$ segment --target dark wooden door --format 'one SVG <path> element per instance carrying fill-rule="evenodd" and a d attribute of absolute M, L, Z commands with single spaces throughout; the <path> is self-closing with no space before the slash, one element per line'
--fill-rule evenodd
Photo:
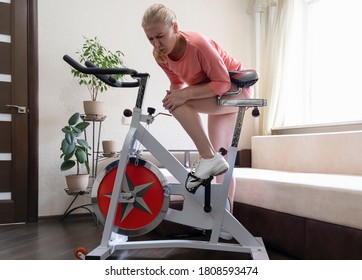
<path fill-rule="evenodd" d="M 30 217 L 34 214 L 34 204 L 28 203 L 34 195 L 33 179 L 30 178 L 29 165 L 33 159 L 37 165 L 36 158 L 29 157 L 30 148 L 30 137 L 35 135 L 33 133 L 29 134 L 29 129 L 35 118 L 30 122 L 31 114 L 37 114 L 37 110 L 31 111 L 29 98 L 34 90 L 34 81 L 29 82 L 29 77 L 33 78 L 33 74 L 29 76 L 30 69 L 29 64 L 34 58 L 29 59 L 29 55 L 33 55 L 29 50 L 29 43 L 34 39 L 28 40 L 32 34 L 29 30 L 29 7 L 33 4 L 26 0 L 0 0 L 0 223 L 12 223 L 25 222 L 35 219 Z"/>

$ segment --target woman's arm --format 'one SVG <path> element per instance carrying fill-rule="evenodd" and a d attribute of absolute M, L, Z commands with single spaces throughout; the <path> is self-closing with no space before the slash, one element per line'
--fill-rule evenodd
<path fill-rule="evenodd" d="M 173 110 L 182 105 L 189 100 L 195 99 L 199 99 L 215 97 L 217 96 L 209 86 L 207 83 L 197 85 L 185 87 L 179 84 L 174 84 L 170 86 L 170 90 L 168 90 L 166 95 L 164 99 L 162 100 L 164 108 L 169 110 L 171 114 Z"/>

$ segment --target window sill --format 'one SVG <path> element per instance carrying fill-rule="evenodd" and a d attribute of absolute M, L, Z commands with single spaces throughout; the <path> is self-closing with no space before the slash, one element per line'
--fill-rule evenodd
<path fill-rule="evenodd" d="M 271 129 L 271 135 L 278 135 L 301 134 L 324 133 L 342 132 L 347 131 L 358 131 L 362 130 L 362 121 L 358 121 L 354 122 L 334 123 L 326 124 L 322 124 L 304 125 L 294 126 L 276 127 Z"/>

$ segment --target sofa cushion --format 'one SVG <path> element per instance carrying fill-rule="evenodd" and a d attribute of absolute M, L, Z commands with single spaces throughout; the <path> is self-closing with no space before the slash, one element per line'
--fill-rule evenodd
<path fill-rule="evenodd" d="M 252 168 L 297 172 L 318 173 L 356 175 L 362 176 L 362 131 L 353 131 L 351 132 L 326 133 L 287 135 L 257 136 L 252 137 Z"/>
<path fill-rule="evenodd" d="M 272 210 L 336 224 L 362 229 L 362 176 L 342 175 L 307 173 L 302 173 L 249 168 L 234 168 L 234 175 L 236 178 L 236 186 L 235 201 Z"/>

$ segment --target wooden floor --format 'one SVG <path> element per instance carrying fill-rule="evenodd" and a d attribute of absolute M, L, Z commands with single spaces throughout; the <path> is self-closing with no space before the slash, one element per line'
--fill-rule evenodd
<path fill-rule="evenodd" d="M 0 260 L 75 260 L 74 250 L 81 245 L 90 251 L 99 245 L 101 239 L 103 227 L 97 226 L 91 216 L 73 215 L 62 221 L 55 219 L 40 220 L 38 223 L 14 225 L 6 225 L 0 226 Z M 109 259 L 124 259 L 133 260 L 174 259 L 185 260 L 194 259 L 198 260 L 217 259 L 250 259 L 248 254 L 247 254 L 192 249 L 168 248 L 170 249 L 152 249 L 132 250 L 116 251 Z M 273 260 L 293 259 L 269 250 L 268 249 L 269 258 Z M 201 235 L 193 238 L 205 238 Z M 151 238 L 149 235 L 141 238 Z"/>

